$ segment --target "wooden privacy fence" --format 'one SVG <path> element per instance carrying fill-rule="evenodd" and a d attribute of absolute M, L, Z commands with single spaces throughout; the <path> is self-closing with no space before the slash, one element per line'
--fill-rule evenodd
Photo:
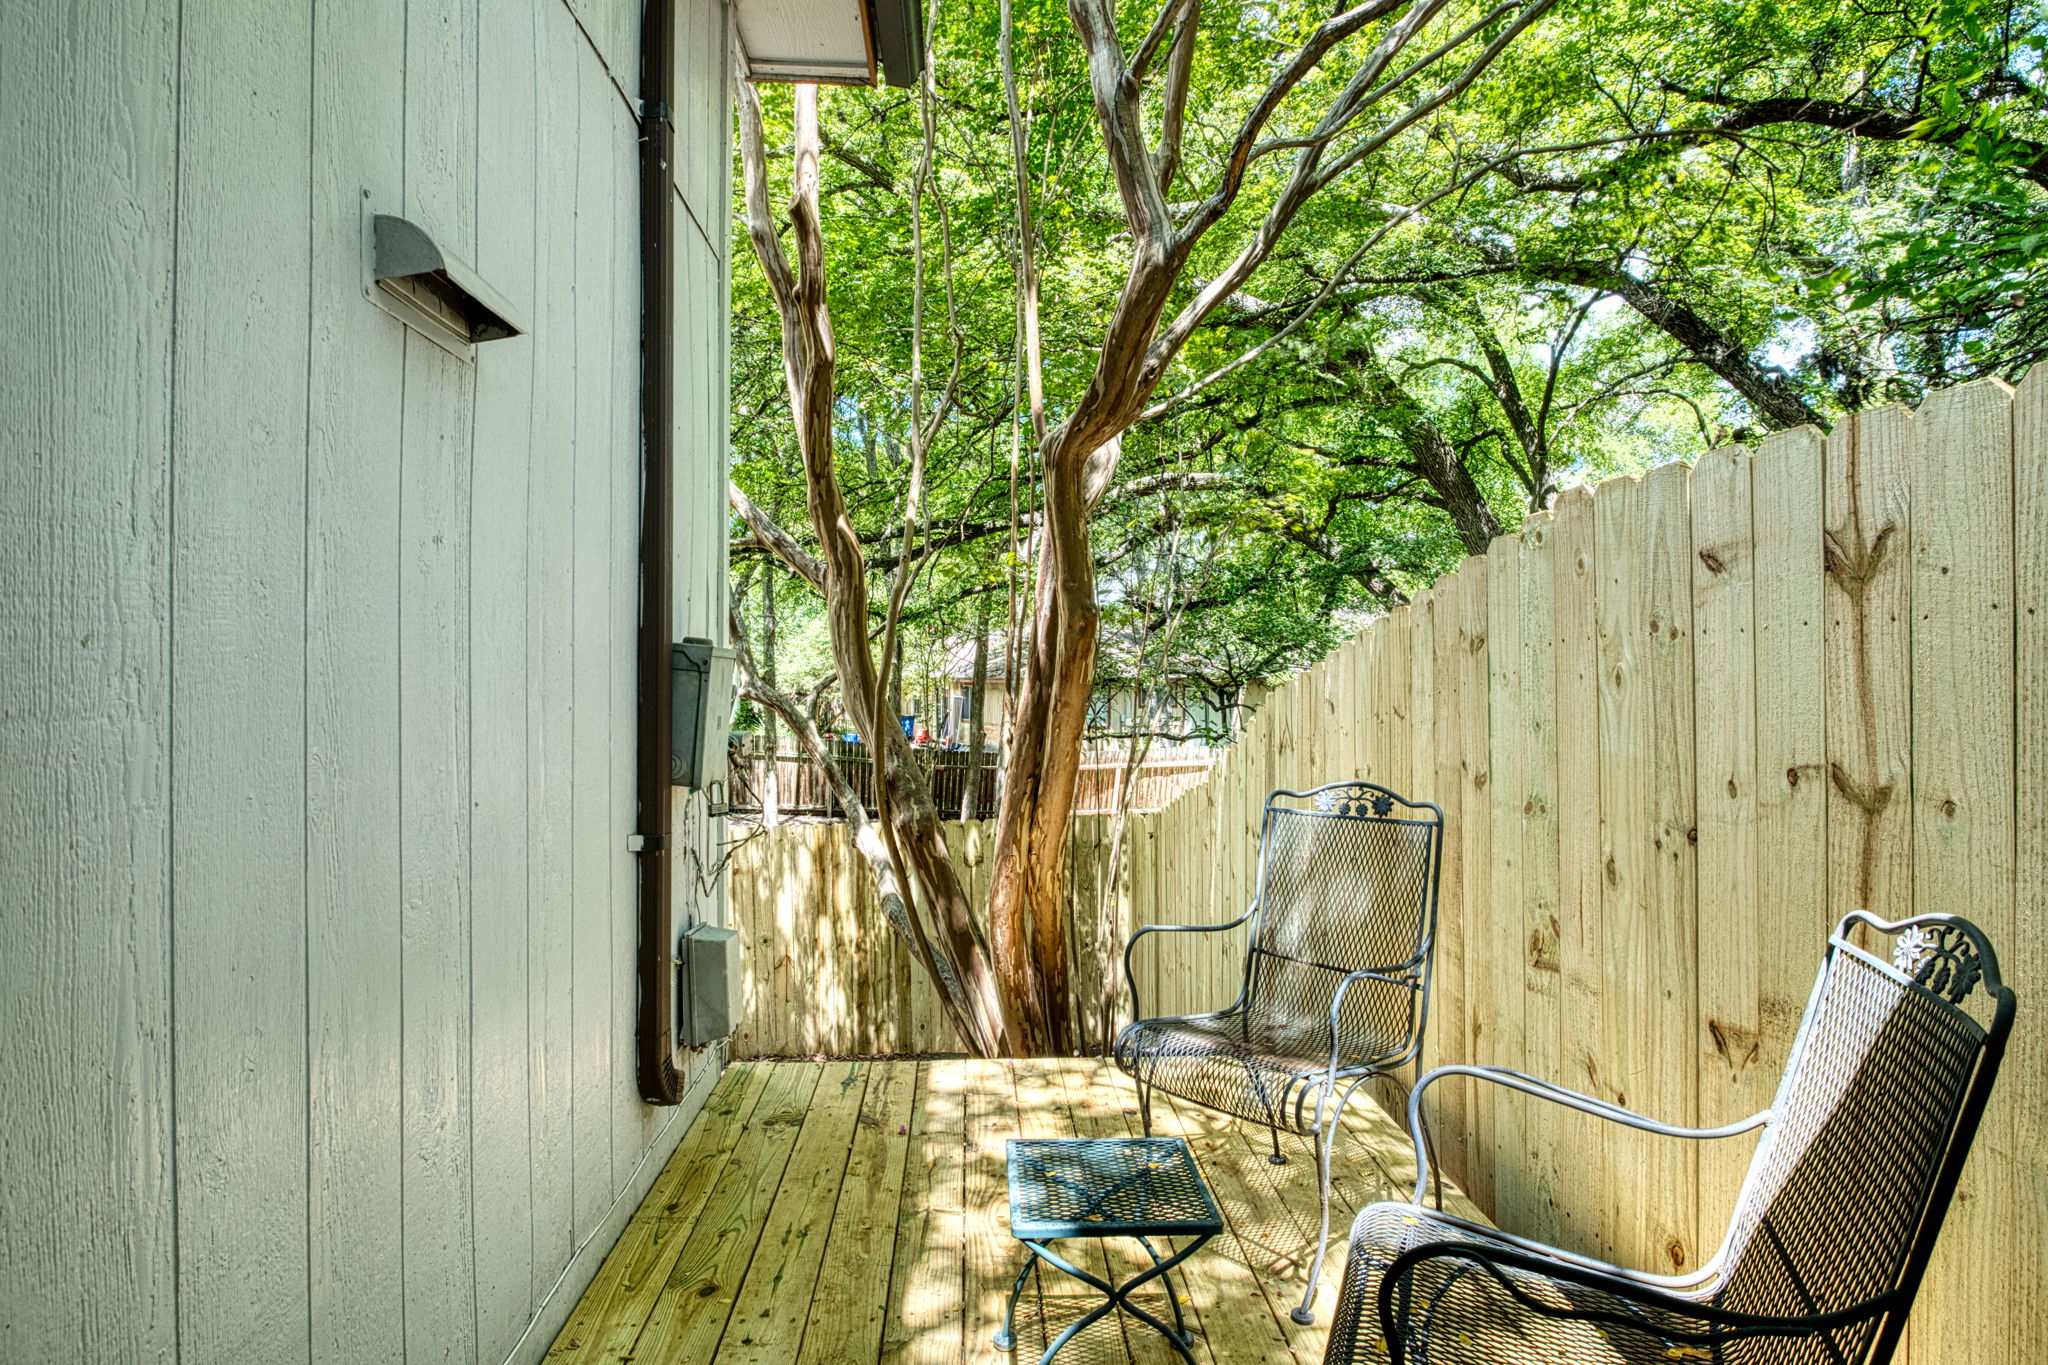
<path fill-rule="evenodd" d="M 865 863 L 848 838 L 844 823 L 785 826 L 761 830 L 736 847 L 729 864 L 731 921 L 743 937 L 747 1008 L 732 1043 L 732 1056 L 876 1055 L 962 1050 L 963 1043 L 934 1006 L 929 983 L 882 913 Z M 1077 983 L 1102 979 L 1102 966 L 1119 955 L 1130 916 L 1125 901 L 1104 908 L 1115 819 L 1100 815 L 1075 817 L 1068 852 L 1068 893 Z M 994 820 L 947 824 L 948 841 L 974 903 L 987 904 Z M 1088 1005 L 1092 1022 L 1106 1018 L 1110 1006 L 1097 991 Z"/>
<path fill-rule="evenodd" d="M 1128 809 L 1134 812 L 1157 812 L 1184 792 L 1206 781 L 1214 758 L 1205 754 L 1175 759 L 1148 759 L 1137 765 L 1134 773 L 1127 760 L 1114 758 L 1085 758 L 1078 772 L 1075 801 L 1075 813 L 1086 815 L 1114 814 L 1128 785 Z"/>
<path fill-rule="evenodd" d="M 2020 997 L 2021 1019 L 1901 1358 L 1921 1365 L 2048 1360 L 2048 667 L 2048 367 L 2014 390 L 1988 380 L 1844 420 L 1825 437 L 1809 429 L 1561 496 L 1555 505 L 1274 693 L 1210 778 L 1156 815 L 1134 816 L 1114 862 L 1096 825 L 1076 825 L 1075 958 L 1104 964 L 1136 922 L 1215 922 L 1250 900 L 1260 805 L 1267 790 L 1362 776 L 1443 806 L 1449 828 L 1427 1065 L 1470 1060 L 1524 1069 L 1679 1124 L 1717 1124 L 1768 1105 L 1832 922 L 1859 906 L 1885 917 L 1957 911 L 1987 930 Z M 1751 1143 L 1676 1143 L 1448 1081 L 1433 1092 L 1433 1122 L 1449 1168 L 1502 1226 L 1649 1269 L 1689 1270 L 1714 1251 Z M 830 1006 L 806 1040 L 826 1050 L 843 1038 L 910 1049 L 951 1046 L 877 922 L 845 922 L 869 957 L 837 946 L 780 977 L 767 964 L 814 947 L 797 936 L 855 899 L 848 865 L 836 887 L 801 881 L 800 854 L 766 846 L 736 859 L 734 909 L 752 939 L 753 1002 L 741 1049 L 786 1045 L 760 1018 Z M 1235 995 L 1241 940 L 1144 947 L 1148 1011 L 1216 1007 Z M 1113 1024 L 1094 986 L 1082 985 L 1092 1042 Z"/>

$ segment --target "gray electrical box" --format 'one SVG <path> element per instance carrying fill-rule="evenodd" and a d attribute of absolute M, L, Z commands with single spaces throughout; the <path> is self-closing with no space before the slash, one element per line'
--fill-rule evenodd
<path fill-rule="evenodd" d="M 732 1034 L 743 1008 L 740 941 L 736 930 L 701 924 L 690 927 L 683 936 L 678 970 L 679 978 L 678 1001 L 680 1042 L 686 1047 L 699 1047 Z"/>
<path fill-rule="evenodd" d="M 672 645 L 672 731 L 671 782 L 676 785 L 702 791 L 717 787 L 722 791 L 727 778 L 727 755 L 734 694 L 735 650 L 693 637 Z"/>

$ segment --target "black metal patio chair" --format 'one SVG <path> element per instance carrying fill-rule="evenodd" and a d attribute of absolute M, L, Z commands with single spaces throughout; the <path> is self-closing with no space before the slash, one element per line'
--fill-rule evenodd
<path fill-rule="evenodd" d="M 1835 929 L 1773 1105 L 1750 1118 L 1715 1129 L 1678 1129 L 1522 1074 L 1491 1067 L 1445 1066 L 1421 1079 L 1410 1096 L 1411 1128 L 1427 1087 L 1445 1076 L 1470 1076 L 1639 1129 L 1677 1137 L 1710 1139 L 1763 1130 L 1724 1240 L 1708 1263 L 1687 1276 L 1658 1276 L 1614 1266 L 1420 1207 L 1421 1185 L 1412 1204 L 1372 1204 L 1357 1217 L 1325 1365 L 1377 1362 L 1470 1365 L 1518 1362 L 1710 1362 L 1746 1365 L 1885 1365 L 1894 1352 L 1998 1070 L 2015 1010 L 1991 946 L 1974 926 L 1954 916 L 1928 914 L 1891 925 L 1855 911 Z M 1850 932 L 1857 928 L 1893 938 L 1890 963 L 1857 945 Z"/>
<path fill-rule="evenodd" d="M 1275 791 L 1264 806 L 1256 899 L 1242 917 L 1219 925 L 1147 925 L 1132 935 L 1123 956 L 1134 1016 L 1115 1041 L 1114 1060 L 1138 1083 L 1145 1133 L 1150 1134 L 1153 1089 L 1270 1127 L 1274 1161 L 1281 1164 L 1280 1129 L 1313 1137 L 1320 1184 L 1320 1230 L 1302 1304 L 1291 1317 L 1307 1325 L 1329 1234 L 1332 1149 L 1344 1105 L 1359 1084 L 1419 1057 L 1425 1028 L 1442 848 L 1443 813 L 1368 782 L 1341 782 L 1305 792 Z M 1250 924 L 1239 997 L 1225 1009 L 1191 1016 L 1146 1018 L 1140 1004 L 1130 955 L 1147 933 L 1220 931 Z"/>

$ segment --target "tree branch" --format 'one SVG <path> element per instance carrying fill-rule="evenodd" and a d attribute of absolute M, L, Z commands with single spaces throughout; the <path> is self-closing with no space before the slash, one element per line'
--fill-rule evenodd
<path fill-rule="evenodd" d="M 1985 131 L 1969 123 L 1946 122 L 1877 106 L 1829 99 L 1783 96 L 1746 100 L 1711 92 L 1694 91 L 1664 80 L 1660 88 L 1693 101 L 1734 111 L 1715 125 L 1716 131 L 1731 133 L 1764 126 L 1795 124 L 1829 128 L 1877 141 L 1916 142 L 1953 147 Z M 2048 144 L 2001 132 L 1994 137 L 1999 145 L 2020 154 L 2010 165 L 2024 178 L 2048 188 Z"/>
<path fill-rule="evenodd" d="M 1201 10 L 1201 0 L 1181 0 L 1168 9 L 1185 9 L 1175 33 L 1162 100 L 1161 133 L 1156 161 L 1158 181 L 1162 196 L 1170 191 L 1180 166 L 1186 106 Z M 1146 57 L 1142 51 L 1134 69 L 1142 76 Z"/>
<path fill-rule="evenodd" d="M 1739 341 L 1698 312 L 1648 282 L 1635 278 L 1616 266 L 1587 261 L 1526 262 L 1526 268 L 1537 277 L 1611 293 L 1623 299 L 1644 318 L 1671 336 L 1753 405 L 1766 422 L 1779 429 L 1811 424 L 1825 431 L 1829 424 L 1796 390 L 1787 376 L 1757 363 Z"/>
<path fill-rule="evenodd" d="M 1176 22 L 1192 0 L 1167 0 L 1134 54 L 1129 65 L 1127 78 L 1134 86 L 1142 84 L 1156 55 L 1170 31 L 1178 47 L 1183 35 L 1182 29 L 1176 27 Z M 1193 0 L 1198 10 L 1200 0 Z"/>
<path fill-rule="evenodd" d="M 729 503 L 753 533 L 753 542 L 782 561 L 811 586 L 822 592 L 826 583 L 823 564 L 800 545 L 735 483 L 728 481 Z"/>

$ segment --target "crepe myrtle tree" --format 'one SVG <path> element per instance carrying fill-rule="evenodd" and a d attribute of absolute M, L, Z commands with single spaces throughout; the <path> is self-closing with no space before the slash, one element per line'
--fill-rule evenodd
<path fill-rule="evenodd" d="M 1078 391 L 1036 399 L 1042 377 L 1032 365 L 1033 408 L 1064 413 L 1055 423 L 1033 423 L 1042 493 L 1025 657 L 1010 730 L 985 925 L 977 916 L 948 857 L 930 790 L 884 705 L 890 650 L 876 658 L 863 552 L 836 475 L 833 446 L 835 361 L 820 202 L 817 88 L 798 86 L 794 100 L 794 171 L 787 250 L 770 206 L 762 109 L 743 79 L 739 103 L 746 228 L 780 319 L 785 376 L 818 552 L 812 556 L 735 491 L 734 506 L 756 537 L 823 596 L 845 708 L 876 758 L 879 826 L 904 891 L 909 934 L 968 1044 L 985 1054 L 1058 1054 L 1073 1046 L 1063 864 L 1093 681 L 1100 619 L 1090 519 L 1114 484 L 1126 430 L 1186 395 L 1158 393 L 1196 329 L 1252 280 L 1308 204 L 1459 98 L 1556 0 L 1371 0 L 1317 19 L 1287 4 L 1242 11 L 1197 0 L 1164 0 L 1142 28 L 1119 33 L 1115 0 L 1069 0 L 1068 13 L 1087 65 L 1090 99 L 1123 219 L 1121 286 L 1093 347 L 1094 365 Z M 1192 137 L 1188 109 L 1207 45 L 1240 45 L 1218 65 L 1243 72 L 1248 58 L 1265 79 L 1206 109 Z M 1497 167 L 1489 164 L 1406 204 L 1372 208 L 1354 262 L 1394 230 Z M 945 409 L 911 402 L 909 542 L 917 513 L 918 455 Z M 1204 390 L 1250 359 L 1243 355 L 1189 385 Z M 931 98 L 925 87 L 927 167 Z M 901 605 L 901 568 L 889 618 Z"/>

